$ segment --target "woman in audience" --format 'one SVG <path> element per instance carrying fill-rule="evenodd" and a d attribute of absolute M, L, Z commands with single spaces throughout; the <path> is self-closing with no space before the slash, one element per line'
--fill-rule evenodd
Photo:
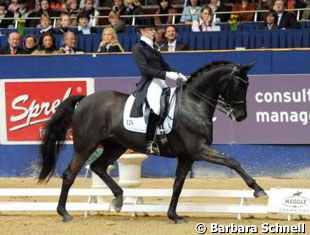
<path fill-rule="evenodd" d="M 173 16 L 171 15 L 177 13 L 177 12 L 172 6 L 170 2 L 170 0 L 158 0 L 158 4 L 159 8 L 158 9 L 155 13 L 156 14 L 170 14 L 170 16 L 155 16 L 155 24 L 172 24 Z"/>
<path fill-rule="evenodd" d="M 232 11 L 254 11 L 255 9 L 255 5 L 254 3 L 250 3 L 249 0 L 237 0 L 233 5 Z M 238 20 L 241 22 L 248 22 L 253 21 L 254 17 L 254 12 L 245 12 L 241 13 L 233 13 L 236 14 L 238 16 Z"/>
<path fill-rule="evenodd" d="M 93 0 L 86 0 L 85 3 L 83 11 L 84 12 L 88 15 L 90 19 L 89 24 L 89 26 L 97 26 L 98 24 L 98 20 L 100 19 L 96 18 L 100 15 L 99 11 L 94 8 L 94 4 Z"/>
<path fill-rule="evenodd" d="M 53 34 L 47 32 L 42 34 L 39 40 L 39 43 L 40 49 L 35 50 L 32 54 L 33 55 L 51 54 L 63 54 L 63 51 L 58 49 L 56 46 L 56 41 L 54 36 L 53 35 Z"/>
<path fill-rule="evenodd" d="M 124 15 L 127 16 L 138 15 L 142 15 L 144 14 L 143 9 L 139 0 L 123 0 L 126 1 L 126 8 L 124 12 Z M 126 17 L 124 20 L 125 24 L 128 25 L 132 25 L 133 19 L 132 17 Z M 141 17 L 135 19 L 136 25 L 138 22 L 138 25 L 141 18 Z"/>
<path fill-rule="evenodd" d="M 98 49 L 97 52 L 105 52 L 103 53 L 110 52 L 124 52 L 124 50 L 118 41 L 117 35 L 114 29 L 110 27 L 108 27 L 104 29 L 102 33 L 102 41 L 101 41 Z"/>
<path fill-rule="evenodd" d="M 183 10 L 180 22 L 187 24 L 192 24 L 193 21 L 199 19 L 200 5 L 200 0 L 187 0 L 187 5 Z"/>
<path fill-rule="evenodd" d="M 65 12 L 67 12 L 70 16 L 70 25 L 73 26 L 77 26 L 77 20 L 76 18 L 79 12 L 77 0 L 67 0 L 66 4 L 65 5 L 66 9 L 65 7 Z"/>
<path fill-rule="evenodd" d="M 122 20 L 120 16 L 117 12 L 113 11 L 112 11 L 109 13 L 108 20 L 109 21 L 111 26 L 116 32 L 117 33 L 121 32 L 125 32 L 126 30 L 126 26 L 124 22 Z"/>
<path fill-rule="evenodd" d="M 279 26 L 277 25 L 278 17 L 277 13 L 273 10 L 272 9 L 270 10 L 266 13 L 264 18 L 264 22 L 261 28 L 261 29 L 266 30 L 274 30 L 279 29 Z"/>
<path fill-rule="evenodd" d="M 119 15 L 123 15 L 125 10 L 125 8 L 123 0 L 114 0 L 113 3 L 113 5 L 111 11 L 113 11 L 117 13 Z"/>
<path fill-rule="evenodd" d="M 200 16 L 199 20 L 194 20 L 192 24 L 192 31 L 194 32 L 198 32 L 215 31 L 220 31 L 220 27 L 213 24 L 213 16 L 212 9 L 208 6 L 206 5 L 202 7 L 200 11 Z"/>
<path fill-rule="evenodd" d="M 93 34 L 97 33 L 97 29 L 94 27 L 89 25 L 89 17 L 85 12 L 81 12 L 77 17 L 78 23 L 78 29 L 77 29 L 79 34 Z"/>
<path fill-rule="evenodd" d="M 24 50 L 25 54 L 32 54 L 32 52 L 34 52 L 37 48 L 38 47 L 36 38 L 32 35 L 27 35 L 24 40 Z"/>

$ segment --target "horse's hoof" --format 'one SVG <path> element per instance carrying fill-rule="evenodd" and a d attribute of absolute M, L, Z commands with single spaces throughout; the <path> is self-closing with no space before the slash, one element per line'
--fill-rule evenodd
<path fill-rule="evenodd" d="M 64 217 L 63 215 L 63 220 L 61 221 L 65 222 L 69 222 L 73 220 L 73 217 L 70 215 L 65 215 Z"/>
<path fill-rule="evenodd" d="M 188 223 L 185 219 L 181 217 L 176 217 L 178 218 L 171 218 L 170 221 L 175 224 L 187 224 Z"/>
<path fill-rule="evenodd" d="M 268 196 L 264 190 L 258 190 L 254 192 L 254 194 L 255 198 L 259 198 L 266 197 Z"/>
<path fill-rule="evenodd" d="M 112 204 L 112 206 L 115 211 L 116 212 L 120 213 L 119 212 L 121 211 L 123 203 L 122 200 L 118 199 L 113 199 Z"/>

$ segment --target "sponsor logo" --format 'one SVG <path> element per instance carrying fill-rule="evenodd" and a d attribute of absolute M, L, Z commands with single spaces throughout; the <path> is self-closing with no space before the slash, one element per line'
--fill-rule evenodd
<path fill-rule="evenodd" d="M 310 200 L 307 198 L 302 196 L 302 192 L 297 190 L 296 192 L 292 194 L 293 195 L 282 199 L 282 205 L 287 206 L 285 207 L 298 208 L 310 206 Z"/>

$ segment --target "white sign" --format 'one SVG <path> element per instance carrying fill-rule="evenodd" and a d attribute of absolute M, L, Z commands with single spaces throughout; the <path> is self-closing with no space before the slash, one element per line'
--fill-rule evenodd
<path fill-rule="evenodd" d="M 268 205 L 268 212 L 275 213 L 293 214 L 302 215 L 310 215 L 310 189 L 285 188 L 272 188 L 268 194 L 269 198 Z"/>

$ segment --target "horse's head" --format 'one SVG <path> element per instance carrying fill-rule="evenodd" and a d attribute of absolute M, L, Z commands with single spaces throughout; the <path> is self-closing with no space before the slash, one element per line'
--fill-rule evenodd
<path fill-rule="evenodd" d="M 230 118 L 238 122 L 244 120 L 247 116 L 246 97 L 249 80 L 247 74 L 250 69 L 257 63 L 255 62 L 248 65 L 240 65 L 232 64 L 231 71 L 226 74 L 223 78 L 219 80 L 218 84 L 219 86 L 219 92 L 221 99 L 225 104 L 224 106 L 228 113 Z"/>

